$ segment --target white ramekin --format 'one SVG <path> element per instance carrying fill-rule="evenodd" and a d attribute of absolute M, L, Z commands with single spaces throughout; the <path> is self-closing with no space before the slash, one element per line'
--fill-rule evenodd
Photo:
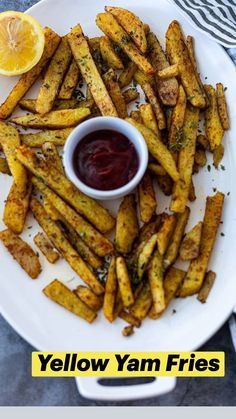
<path fill-rule="evenodd" d="M 93 198 L 101 200 L 109 200 L 119 198 L 134 190 L 135 188 L 141 180 L 147 167 L 148 161 L 148 151 L 146 143 L 140 132 L 128 122 L 116 117 L 95 117 L 84 122 L 79 125 L 72 131 L 67 140 L 64 147 L 63 158 L 63 162 L 66 174 L 68 177 L 80 191 Z M 98 190 L 88 186 L 80 180 L 75 172 L 73 165 L 73 155 L 76 147 L 81 140 L 87 135 L 92 132 L 104 129 L 113 130 L 119 132 L 127 137 L 134 145 L 138 155 L 139 161 L 139 165 L 138 170 L 134 177 L 125 185 L 117 189 L 104 191 L 105 190 Z"/>

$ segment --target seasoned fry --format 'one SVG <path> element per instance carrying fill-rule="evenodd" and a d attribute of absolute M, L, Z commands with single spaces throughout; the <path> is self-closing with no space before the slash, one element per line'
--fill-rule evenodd
<path fill-rule="evenodd" d="M 62 306 L 66 309 L 90 323 L 92 323 L 96 317 L 96 313 L 77 297 L 74 292 L 73 292 L 68 288 L 61 282 L 56 279 L 48 285 L 43 289 L 43 293 L 49 298 L 53 301 Z"/>
<path fill-rule="evenodd" d="M 175 229 L 172 236 L 171 241 L 169 245 L 165 254 L 164 261 L 164 265 L 165 269 L 167 268 L 175 262 L 178 256 L 179 250 L 179 249 L 184 232 L 186 226 L 189 218 L 190 212 L 190 210 L 187 206 L 182 214 L 178 214 Z"/>
<path fill-rule="evenodd" d="M 7 162 L 6 158 L 2 157 L 0 157 L 0 173 L 11 175 L 10 169 Z"/>
<path fill-rule="evenodd" d="M 164 175 L 158 175 L 157 177 L 157 181 L 158 185 L 162 191 L 166 196 L 170 196 L 172 194 L 173 186 L 173 182 L 171 178 L 168 174 Z"/>
<path fill-rule="evenodd" d="M 104 36 L 100 38 L 100 48 L 102 57 L 105 62 L 107 62 L 109 68 L 111 68 L 114 70 L 123 70 L 124 66 L 120 58 L 117 54 L 112 45 L 109 39 L 105 36 Z"/>
<path fill-rule="evenodd" d="M 146 172 L 139 185 L 138 187 L 139 205 L 141 222 L 142 220 L 144 223 L 148 223 L 151 219 L 153 215 L 155 212 L 157 204 L 153 183 L 151 176 L 149 172 Z"/>
<path fill-rule="evenodd" d="M 194 159 L 196 145 L 196 141 L 199 117 L 199 110 L 188 105 L 186 109 L 185 115 L 185 119 L 183 127 L 183 140 L 184 142 L 183 147 L 179 152 L 178 162 L 178 166 L 180 177 L 178 181 L 174 185 L 171 203 L 170 207 L 171 211 L 178 212 L 183 212 L 185 207 L 187 203 L 192 176 Z"/>
<path fill-rule="evenodd" d="M 128 104 L 133 101 L 139 98 L 139 92 L 134 88 L 130 88 L 126 90 L 127 91 L 122 92 L 123 97 L 126 104 Z"/>
<path fill-rule="evenodd" d="M 180 258 L 185 261 L 194 259 L 198 257 L 199 253 L 201 237 L 202 229 L 202 222 L 199 222 L 186 234 L 181 244 L 180 249 Z"/>
<path fill-rule="evenodd" d="M 117 22 L 113 16 L 109 13 L 99 13 L 96 18 L 96 23 L 99 28 L 126 53 L 130 59 L 132 61 L 136 64 L 138 68 L 145 73 L 149 74 L 153 74 L 154 70 L 152 66 L 146 58 L 140 53 L 138 49 L 133 42 L 131 38 Z"/>
<path fill-rule="evenodd" d="M 222 83 L 217 83 L 216 86 L 216 98 L 217 102 L 218 112 L 220 119 L 222 127 L 224 130 L 228 130 L 230 128 L 229 117 L 228 113 L 226 100 L 224 90 Z"/>
<path fill-rule="evenodd" d="M 18 236 L 8 229 L 0 232 L 0 239 L 9 252 L 13 257 L 25 271 L 32 279 L 36 279 L 39 275 L 41 271 L 41 266 L 38 258 L 30 246 Z"/>
<path fill-rule="evenodd" d="M 76 100 L 78 99 L 60 99 L 56 100 L 55 99 L 53 106 L 53 110 L 71 109 L 79 107 L 80 103 Z M 36 104 L 37 100 L 35 99 L 22 99 L 19 103 L 19 105 L 21 109 L 29 111 L 33 113 L 36 113 Z"/>
<path fill-rule="evenodd" d="M 137 272 L 138 280 L 141 281 L 141 280 L 150 260 L 153 252 L 156 246 L 157 240 L 157 233 L 155 233 L 147 240 L 143 248 L 139 254 L 138 257 L 137 268 Z"/>
<path fill-rule="evenodd" d="M 113 69 L 109 69 L 104 75 L 103 78 L 105 85 L 112 100 L 115 106 L 117 113 L 120 118 L 124 118 L 127 117 L 127 113 L 126 104 L 119 85 L 117 79 L 117 77 Z"/>
<path fill-rule="evenodd" d="M 133 294 L 130 280 L 125 260 L 122 256 L 118 256 L 116 260 L 116 273 L 122 300 L 124 307 L 128 307 L 134 303 L 134 298 Z"/>
<path fill-rule="evenodd" d="M 179 151 L 180 144 L 182 140 L 183 128 L 185 114 L 186 108 L 186 95 L 182 86 L 180 84 L 179 89 L 178 97 L 176 105 L 173 110 L 171 118 L 170 126 L 168 134 L 168 139 L 169 147 L 173 152 L 178 151 Z"/>
<path fill-rule="evenodd" d="M 165 299 L 163 283 L 163 257 L 159 254 L 158 250 L 156 250 L 152 258 L 150 266 L 148 273 L 148 278 L 152 296 L 154 309 L 157 314 L 161 313 L 165 308 L 166 304 L 165 303 Z"/>
<path fill-rule="evenodd" d="M 143 122 L 140 111 L 138 110 L 134 110 L 136 111 L 132 111 L 130 114 L 130 117 L 140 123 L 143 124 Z"/>
<path fill-rule="evenodd" d="M 126 337 L 130 336 L 134 334 L 134 326 L 132 325 L 127 325 L 129 326 L 125 326 L 122 331 L 122 334 L 125 338 Z"/>
<path fill-rule="evenodd" d="M 146 317 L 149 311 L 152 304 L 152 295 L 149 283 L 147 282 L 146 282 L 134 303 L 130 309 L 130 313 L 137 319 L 141 321 Z"/>
<path fill-rule="evenodd" d="M 160 215 L 155 215 L 153 220 L 148 223 L 143 225 L 141 229 L 140 227 L 138 239 L 138 243 L 146 242 L 154 233 L 156 233 L 161 223 L 161 215 L 159 214 Z"/>
<path fill-rule="evenodd" d="M 217 105 L 216 91 L 215 90 L 211 85 L 205 85 L 205 89 L 210 103 L 209 107 L 206 109 L 205 114 L 205 130 L 208 141 L 209 139 L 210 147 L 211 151 L 212 151 L 220 145 L 223 138 L 224 132 L 221 122 Z"/>
<path fill-rule="evenodd" d="M 192 105 L 198 108 L 205 108 L 206 104 L 205 98 L 195 74 L 195 70 L 190 59 L 187 47 L 186 46 L 180 25 L 175 19 L 169 26 L 166 35 L 166 46 L 167 54 L 170 60 L 171 64 L 178 64 L 179 71 L 179 75 L 182 84 L 186 92 L 187 98 Z"/>
<path fill-rule="evenodd" d="M 78 108 L 74 109 L 59 110 L 52 111 L 45 115 L 41 115 L 37 114 L 33 115 L 25 115 L 17 117 L 11 119 L 11 122 L 24 127 L 40 129 L 48 128 L 49 129 L 54 129 L 67 128 L 72 127 L 77 125 L 85 119 L 91 114 L 90 110 L 87 108 Z"/>
<path fill-rule="evenodd" d="M 91 289 L 85 286 L 81 285 L 79 285 L 74 291 L 74 292 L 80 299 L 83 302 L 90 308 L 94 311 L 97 312 L 102 306 L 102 299 L 101 297 L 96 295 Z"/>
<path fill-rule="evenodd" d="M 46 236 L 42 233 L 37 233 L 34 238 L 34 242 L 44 255 L 48 261 L 49 262 L 53 264 L 58 260 L 60 256 L 58 252 L 54 250 L 53 246 L 51 244 L 48 240 Z"/>
<path fill-rule="evenodd" d="M 100 110 L 103 115 L 114 116 L 118 116 L 114 105 L 109 95 L 102 79 L 97 69 L 90 51 L 88 43 L 83 35 L 80 25 L 76 25 L 67 36 L 74 57 L 84 79 L 88 85 L 90 89 L 96 104 Z"/>
<path fill-rule="evenodd" d="M 26 145 L 30 147 L 34 147 L 37 148 L 42 146 L 44 142 L 50 142 L 57 146 L 63 146 L 65 143 L 69 135 L 72 131 L 72 128 L 65 128 L 65 129 L 49 131 L 45 130 L 45 131 L 29 134 L 20 134 L 20 137 L 21 143 Z"/>
<path fill-rule="evenodd" d="M 151 172 L 158 176 L 162 176 L 166 175 L 166 171 L 165 170 L 161 165 L 154 163 L 149 163 L 148 168 Z"/>
<path fill-rule="evenodd" d="M 150 60 L 156 72 L 156 80 L 158 92 L 160 98 L 163 104 L 169 106 L 175 106 L 177 100 L 178 94 L 178 83 L 175 77 L 165 80 L 159 77 L 158 74 L 159 71 L 168 71 L 168 68 L 170 68 L 170 65 L 164 52 L 159 42 L 154 34 L 150 32 L 147 37 L 148 41 Z"/>
<path fill-rule="evenodd" d="M 194 186 L 193 179 L 191 179 L 190 187 L 189 192 L 188 198 L 190 202 L 192 202 L 196 200 L 195 188 Z"/>
<path fill-rule="evenodd" d="M 130 84 L 133 78 L 136 71 L 137 71 L 137 67 L 136 64 L 131 61 L 130 61 L 125 68 L 121 73 L 118 80 L 120 87 L 123 88 Z"/>
<path fill-rule="evenodd" d="M 170 152 L 162 142 L 160 138 L 157 134 L 155 134 L 149 129 L 132 118 L 126 118 L 126 120 L 139 129 L 145 140 L 147 144 L 149 151 L 152 155 L 163 167 L 170 176 L 176 181 L 179 179 L 179 174 L 177 170 L 175 162 Z"/>
<path fill-rule="evenodd" d="M 171 215 L 164 213 L 162 216 L 162 220 L 161 225 L 157 233 L 157 244 L 160 255 L 164 255 L 166 251 L 175 230 L 177 219 L 175 215 Z"/>
<path fill-rule="evenodd" d="M 27 190 L 23 193 L 16 184 L 17 183 L 13 182 L 5 204 L 3 216 L 3 220 L 6 226 L 12 231 L 16 234 L 20 234 L 23 231 L 27 214 L 28 213 L 29 203 L 32 188 L 31 185 L 31 181 L 27 186 Z"/>
<path fill-rule="evenodd" d="M 202 134 L 199 134 L 197 137 L 197 145 L 201 146 L 204 150 L 209 151 L 210 149 L 210 145 L 208 140 L 206 136 Z"/>
<path fill-rule="evenodd" d="M 103 305 L 103 309 L 104 315 L 109 322 L 113 322 L 114 318 L 114 314 L 116 298 L 117 285 L 116 266 L 116 260 L 115 256 L 112 256 L 110 263 L 107 277 L 105 287 L 105 292 Z"/>
<path fill-rule="evenodd" d="M 124 310 L 122 310 L 119 315 L 119 317 L 131 325 L 131 327 L 135 327 L 134 326 L 138 328 L 142 325 L 141 324 L 140 320 L 136 319 L 133 315 L 129 313 Z M 129 336 L 126 334 L 124 335 L 124 332 L 123 335 L 125 336 Z M 123 329 L 125 329 L 130 326 L 127 326 L 127 327 Z"/>
<path fill-rule="evenodd" d="M 81 74 L 76 62 L 73 58 L 65 76 L 58 95 L 58 99 L 63 99 L 67 100 L 71 99 L 71 98 L 76 87 L 79 81 Z"/>
<path fill-rule="evenodd" d="M 191 262 L 186 276 L 180 291 L 180 297 L 185 297 L 197 293 L 200 289 L 202 285 L 209 260 L 214 244 L 219 224 L 221 220 L 221 217 L 224 199 L 224 193 L 217 192 L 214 196 L 207 198 L 206 206 L 202 230 L 199 256 Z"/>
<path fill-rule="evenodd" d="M 213 163 L 216 169 L 218 169 L 218 167 L 220 163 L 224 156 L 224 147 L 221 143 L 217 148 L 214 149 L 213 154 Z"/>
<path fill-rule="evenodd" d="M 195 164 L 200 167 L 204 167 L 206 164 L 207 163 L 207 159 L 206 155 L 205 150 L 198 148 L 197 148 L 195 152 L 194 160 L 194 164 Z"/>
<path fill-rule="evenodd" d="M 64 169 L 61 158 L 60 157 L 57 149 L 55 145 L 49 142 L 45 142 L 42 146 L 42 151 L 46 162 L 49 166 L 52 165 L 59 171 L 63 174 L 64 174 Z"/>
<path fill-rule="evenodd" d="M 44 51 L 40 60 L 32 69 L 23 75 L 21 77 L 5 101 L 0 107 L 0 119 L 6 119 L 11 115 L 18 103 L 23 97 L 34 83 L 39 76 L 45 66 L 54 53 L 60 41 L 60 37 L 51 29 L 46 27 L 44 30 L 45 42 Z"/>
<path fill-rule="evenodd" d="M 205 303 L 207 299 L 214 284 L 216 278 L 216 274 L 212 271 L 210 271 L 206 273 L 203 284 L 198 294 L 197 300 L 198 299 L 201 303 Z"/>
<path fill-rule="evenodd" d="M 142 104 L 139 108 L 142 119 L 145 126 L 150 129 L 155 133 L 158 133 L 159 131 L 158 125 L 157 122 L 156 117 L 151 104 Z"/>
<path fill-rule="evenodd" d="M 113 250 L 113 246 L 111 242 L 105 237 L 100 233 L 91 225 L 78 214 L 55 193 L 46 186 L 43 181 L 33 176 L 32 180 L 33 184 L 38 188 L 51 203 L 56 209 L 63 217 L 74 229 L 85 243 L 99 256 L 104 256 L 108 254 Z"/>
<path fill-rule="evenodd" d="M 63 256 L 72 268 L 81 278 L 86 284 L 90 286 L 93 291 L 98 295 L 102 294 L 105 291 L 102 285 L 83 260 L 70 244 L 63 234 L 60 229 L 54 221 L 50 219 L 42 206 L 37 200 L 33 198 L 30 203 L 30 207 L 36 219 L 43 229 L 48 237 L 55 247 Z"/>
<path fill-rule="evenodd" d="M 138 235 L 138 222 L 137 218 L 135 197 L 133 193 L 124 197 L 122 203 L 121 203 L 118 211 L 116 227 L 116 235 L 115 239 L 116 247 L 117 251 L 124 254 L 128 253 L 132 250 L 132 246 L 135 239 Z"/>
<path fill-rule="evenodd" d="M 167 79 L 175 77 L 179 75 L 178 64 L 174 64 L 174 65 L 169 66 L 165 68 L 162 70 L 158 71 L 157 76 L 161 79 Z"/>

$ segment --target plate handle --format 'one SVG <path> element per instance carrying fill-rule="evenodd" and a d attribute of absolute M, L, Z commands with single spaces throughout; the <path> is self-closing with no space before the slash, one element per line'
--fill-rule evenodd
<path fill-rule="evenodd" d="M 101 378 L 97 377 L 85 377 L 83 378 L 77 377 L 75 378 L 78 390 L 82 396 L 88 399 L 93 399 L 107 401 L 119 401 L 132 400 L 144 398 L 148 398 L 162 395 L 173 390 L 176 384 L 176 377 L 155 377 L 153 381 L 148 383 L 143 384 L 127 385 L 116 385 L 108 386 L 100 383 Z"/>

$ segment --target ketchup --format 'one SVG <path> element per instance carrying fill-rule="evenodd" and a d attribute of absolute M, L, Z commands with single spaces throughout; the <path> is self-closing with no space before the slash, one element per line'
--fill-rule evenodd
<path fill-rule="evenodd" d="M 138 169 L 139 161 L 135 147 L 127 137 L 117 131 L 111 130 L 100 130 L 89 133 L 80 141 L 75 149 L 73 157 L 73 163 L 74 169 L 79 179 L 88 186 L 98 190 L 113 190 L 121 187 L 129 182 L 135 175 Z"/>

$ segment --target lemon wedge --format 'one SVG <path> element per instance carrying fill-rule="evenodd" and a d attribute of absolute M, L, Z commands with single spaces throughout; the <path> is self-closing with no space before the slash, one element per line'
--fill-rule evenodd
<path fill-rule="evenodd" d="M 0 74 L 8 76 L 19 75 L 28 71 L 37 64 L 41 57 L 44 49 L 44 33 L 42 28 L 38 22 L 31 16 L 24 13 L 12 11 L 8 11 L 6 12 L 0 13 Z"/>

